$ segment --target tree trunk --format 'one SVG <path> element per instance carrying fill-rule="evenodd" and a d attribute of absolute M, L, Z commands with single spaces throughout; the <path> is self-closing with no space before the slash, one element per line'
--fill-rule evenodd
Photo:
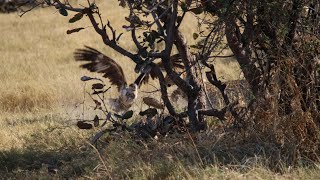
<path fill-rule="evenodd" d="M 186 39 L 178 29 L 175 33 L 175 39 L 174 43 L 178 50 L 185 67 L 186 73 L 186 80 L 190 86 L 185 93 L 187 94 L 188 100 L 188 116 L 191 123 L 191 129 L 197 131 L 205 128 L 205 117 L 199 113 L 198 112 L 199 109 L 205 108 L 205 96 L 201 86 L 200 81 L 201 76 L 199 70 L 197 70 L 197 63 L 195 57 L 191 54 L 187 45 L 187 43 Z M 177 83 L 178 87 L 180 86 Z"/>
<path fill-rule="evenodd" d="M 246 79 L 250 85 L 252 91 L 255 96 L 257 96 L 261 88 L 260 89 L 259 83 L 261 80 L 261 73 L 257 67 L 255 66 L 247 52 L 246 48 L 250 48 L 249 47 L 245 47 L 241 40 L 241 36 L 239 28 L 231 16 L 226 22 L 226 26 L 225 31 L 228 44 L 231 50 L 234 54 L 237 60 Z M 249 33 L 251 32 L 246 32 Z"/>

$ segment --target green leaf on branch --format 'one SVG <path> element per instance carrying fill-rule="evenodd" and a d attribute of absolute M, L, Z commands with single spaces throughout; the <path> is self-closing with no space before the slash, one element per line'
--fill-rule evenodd
<path fill-rule="evenodd" d="M 181 2 L 181 8 L 184 12 L 188 10 L 188 7 L 186 3 L 185 2 Z"/>
<path fill-rule="evenodd" d="M 100 83 L 96 83 L 92 85 L 92 89 L 103 89 L 105 85 Z"/>
<path fill-rule="evenodd" d="M 96 9 L 97 7 L 95 3 L 96 2 L 94 2 L 90 4 L 89 8 L 92 10 Z"/>
<path fill-rule="evenodd" d="M 133 115 L 133 111 L 131 110 L 129 111 L 128 111 L 122 115 L 122 119 L 128 119 L 132 117 Z"/>
<path fill-rule="evenodd" d="M 69 30 L 67 30 L 67 34 L 70 34 L 81 31 L 82 30 L 86 28 L 84 28 L 80 27 L 82 28 L 77 28 Z"/>
<path fill-rule="evenodd" d="M 126 1 L 124 0 L 118 0 L 119 2 L 119 6 L 120 6 L 124 8 L 126 7 Z"/>
<path fill-rule="evenodd" d="M 84 121 L 78 121 L 77 124 L 78 128 L 81 129 L 92 129 L 93 125 L 92 127 L 92 124 L 87 123 Z"/>
<path fill-rule="evenodd" d="M 68 14 L 67 10 L 62 7 L 59 9 L 59 13 L 64 16 L 68 16 Z"/>
<path fill-rule="evenodd" d="M 193 33 L 193 39 L 196 40 L 199 36 L 199 34 L 195 33 Z"/>
<path fill-rule="evenodd" d="M 80 20 L 81 18 L 82 20 L 83 14 L 82 13 L 78 13 L 74 15 L 69 21 L 69 23 L 73 23 Z"/>
<path fill-rule="evenodd" d="M 99 126 L 99 117 L 96 115 L 93 120 L 94 124 L 95 127 Z"/>

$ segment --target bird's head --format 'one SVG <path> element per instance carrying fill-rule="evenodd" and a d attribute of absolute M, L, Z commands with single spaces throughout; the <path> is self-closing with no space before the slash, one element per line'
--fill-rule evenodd
<path fill-rule="evenodd" d="M 126 94 L 127 99 L 129 100 L 133 100 L 137 98 L 138 92 L 138 85 L 134 83 L 132 85 L 131 83 L 127 89 Z"/>

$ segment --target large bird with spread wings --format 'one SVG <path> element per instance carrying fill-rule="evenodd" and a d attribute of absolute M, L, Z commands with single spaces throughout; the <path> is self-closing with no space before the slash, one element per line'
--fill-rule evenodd
<path fill-rule="evenodd" d="M 138 89 L 142 82 L 147 82 L 150 74 L 152 79 L 156 78 L 156 73 L 150 68 L 149 72 L 141 73 L 136 80 L 132 84 L 128 85 L 123 70 L 119 64 L 114 60 L 95 49 L 87 46 L 85 49 L 78 49 L 74 52 L 74 56 L 76 61 L 85 61 L 86 63 L 81 65 L 80 67 L 84 68 L 92 72 L 104 73 L 103 77 L 110 79 L 111 84 L 117 86 L 119 93 L 120 94 L 118 98 L 110 98 L 109 101 L 112 110 L 116 112 L 123 112 L 128 110 L 133 104 L 138 95 Z M 173 66 L 179 68 L 184 68 L 176 54 L 174 59 L 173 57 Z M 161 62 L 157 65 L 161 66 Z"/>

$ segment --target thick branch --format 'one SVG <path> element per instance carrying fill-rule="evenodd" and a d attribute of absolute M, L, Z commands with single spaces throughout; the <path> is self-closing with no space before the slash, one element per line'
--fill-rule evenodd
<path fill-rule="evenodd" d="M 176 0 L 173 1 L 172 13 L 170 16 L 170 18 L 166 18 L 165 24 L 167 24 L 166 27 L 166 31 L 167 35 L 166 37 L 165 50 L 161 53 L 163 53 L 163 56 L 161 57 L 163 65 L 163 66 L 171 80 L 180 88 L 182 89 L 182 91 L 186 92 L 190 89 L 190 85 L 189 85 L 181 78 L 179 74 L 174 71 L 173 72 L 173 67 L 171 62 L 170 61 L 170 57 L 174 41 L 176 28 L 175 24 L 177 16 L 177 9 L 178 1 Z"/>
<path fill-rule="evenodd" d="M 143 61 L 142 60 L 139 56 L 135 55 L 116 44 L 116 42 L 115 41 L 111 41 L 106 31 L 105 27 L 101 28 L 100 29 L 99 25 L 93 15 L 93 14 L 97 12 L 93 12 L 91 8 L 74 8 L 70 6 L 68 6 L 62 3 L 58 0 L 56 0 L 54 5 L 52 5 L 58 8 L 63 8 L 67 10 L 76 12 L 80 12 L 87 15 L 96 32 L 100 35 L 104 43 L 108 46 L 112 48 L 119 53 L 131 59 L 136 63 L 140 63 Z M 112 28 L 109 23 L 108 25 L 111 30 L 112 30 Z M 113 32 L 113 36 L 115 36 L 114 33 L 116 32 Z"/>
<path fill-rule="evenodd" d="M 118 45 L 113 41 L 110 41 L 110 40 L 105 30 L 106 29 L 101 29 L 95 19 L 91 10 L 92 9 L 86 8 L 83 12 L 88 15 L 88 17 L 93 26 L 95 30 L 101 37 L 104 43 L 108 46 L 112 48 L 118 52 L 119 53 L 127 57 L 128 57 L 133 60 L 137 64 L 142 62 L 142 60 L 139 56 L 135 55 L 128 51 L 124 49 Z"/>
<path fill-rule="evenodd" d="M 176 27 L 175 25 L 177 17 L 177 12 L 178 0 L 173 0 L 172 11 L 172 13 L 170 17 L 169 22 L 167 25 L 166 31 L 167 35 L 166 40 L 165 54 L 167 57 L 167 59 L 169 59 L 171 51 L 172 51 L 173 44 L 175 31 Z"/>
<path fill-rule="evenodd" d="M 235 105 L 235 103 L 233 103 L 229 105 L 220 110 L 214 109 L 199 109 L 198 112 L 199 114 L 203 115 L 216 117 L 222 120 L 223 120 L 225 115 L 227 111 L 230 107 Z M 181 113 L 180 112 L 179 117 L 187 117 L 188 113 L 189 112 L 185 111 Z"/>
<path fill-rule="evenodd" d="M 134 27 L 131 32 L 131 35 L 132 39 L 136 46 L 139 52 L 141 52 L 145 51 L 145 50 L 142 45 L 138 42 L 136 35 L 136 31 L 135 27 Z"/>
<path fill-rule="evenodd" d="M 159 20 L 160 20 L 160 19 L 155 12 L 152 11 L 151 13 L 155 23 L 156 23 L 158 31 L 159 34 L 163 35 L 164 34 L 164 30 Z"/>
<path fill-rule="evenodd" d="M 68 6 L 67 6 L 59 1 L 59 0 L 54 1 L 57 3 L 54 5 L 56 8 L 61 8 L 62 7 L 67 10 L 75 12 L 83 12 L 84 9 L 80 8 L 75 8 Z"/>
<path fill-rule="evenodd" d="M 195 79 L 196 73 L 195 68 L 193 65 L 195 64 L 195 60 L 190 52 L 188 46 L 187 48 L 187 44 L 186 40 L 182 34 L 179 30 L 176 30 L 175 33 L 175 40 L 174 42 L 178 50 L 180 56 L 185 67 L 187 78 L 191 86 L 195 86 L 196 85 L 196 81 Z M 189 91 L 191 90 L 190 88 Z M 199 88 L 198 91 L 200 90 Z"/>
<path fill-rule="evenodd" d="M 292 6 L 291 15 L 290 13 L 289 22 L 289 31 L 286 36 L 285 39 L 285 43 L 282 45 L 287 46 L 291 46 L 296 32 L 297 26 L 297 25 L 299 18 L 300 12 L 302 8 L 302 4 L 300 0 L 294 0 Z"/>
<path fill-rule="evenodd" d="M 234 54 L 243 72 L 246 79 L 249 83 L 251 85 L 251 89 L 253 92 L 256 96 L 259 90 L 259 80 L 261 73 L 259 70 L 253 63 L 246 51 L 244 46 L 241 41 L 241 34 L 238 33 L 238 27 L 234 20 L 232 20 L 232 16 L 228 18 L 227 19 L 225 23 L 226 25 L 225 32 L 228 43 L 228 44 L 230 48 Z"/>
<path fill-rule="evenodd" d="M 249 0 L 247 3 L 246 7 L 247 11 L 247 21 L 245 23 L 245 28 L 243 33 L 244 35 L 244 43 L 247 48 L 250 48 L 254 34 L 253 29 L 254 19 L 254 15 L 253 11 L 252 2 Z"/>
<path fill-rule="evenodd" d="M 173 67 L 170 61 L 170 58 L 166 59 L 167 58 L 162 58 L 162 60 L 163 66 L 168 75 L 173 82 L 181 89 L 182 89 L 183 92 L 187 92 L 191 87 L 190 86 L 185 80 L 181 78 L 179 74 L 174 71 L 173 72 Z"/>
<path fill-rule="evenodd" d="M 168 97 L 168 95 L 167 88 L 165 83 L 165 79 L 159 67 L 153 63 L 152 62 L 152 67 L 157 75 L 159 80 L 160 88 L 161 92 L 161 96 L 165 105 L 168 110 L 170 114 L 171 115 L 175 117 L 177 116 L 176 112 Z"/>

